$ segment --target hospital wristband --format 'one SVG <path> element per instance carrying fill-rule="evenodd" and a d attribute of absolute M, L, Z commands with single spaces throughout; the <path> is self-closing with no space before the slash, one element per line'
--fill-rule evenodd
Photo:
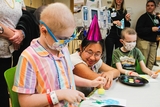
<path fill-rule="evenodd" d="M 50 95 L 53 105 L 57 105 L 55 104 L 59 103 L 57 96 L 55 92 L 56 91 L 52 91 L 51 93 L 50 91 Z"/>
<path fill-rule="evenodd" d="M 49 93 L 47 94 L 46 94 L 48 102 L 50 105 L 53 105 L 51 98 Z"/>

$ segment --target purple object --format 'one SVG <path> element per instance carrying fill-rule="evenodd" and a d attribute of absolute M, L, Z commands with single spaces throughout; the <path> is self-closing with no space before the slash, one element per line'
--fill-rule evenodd
<path fill-rule="evenodd" d="M 91 41 L 95 41 L 96 42 L 102 40 L 102 38 L 99 26 L 97 17 L 95 14 L 94 17 L 90 25 L 87 35 L 87 40 Z"/>

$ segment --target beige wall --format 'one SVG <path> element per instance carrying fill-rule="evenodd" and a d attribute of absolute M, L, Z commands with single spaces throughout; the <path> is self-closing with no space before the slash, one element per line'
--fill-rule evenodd
<path fill-rule="evenodd" d="M 70 8 L 70 0 L 54 0 L 54 2 L 61 2 L 65 4 Z"/>

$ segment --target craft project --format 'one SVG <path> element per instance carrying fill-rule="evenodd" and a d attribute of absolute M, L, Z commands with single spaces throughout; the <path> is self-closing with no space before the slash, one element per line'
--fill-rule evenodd
<path fill-rule="evenodd" d="M 148 84 L 148 80 L 144 78 L 136 76 L 135 76 L 122 75 L 119 77 L 119 81 L 124 84 L 132 86 L 142 86 L 146 84 L 147 82 Z"/>
<path fill-rule="evenodd" d="M 99 95 L 104 95 L 105 93 L 105 89 L 104 91 L 103 87 L 102 87 L 97 90 L 97 91 Z"/>
<path fill-rule="evenodd" d="M 93 97 L 85 98 L 87 99 L 83 101 L 82 104 L 81 103 L 79 107 L 84 107 L 82 106 L 86 104 L 90 107 L 90 106 L 99 107 L 125 107 L 126 105 L 126 100 L 124 99 L 113 98 L 101 97 L 91 96 Z"/>
<path fill-rule="evenodd" d="M 140 77 L 145 79 L 149 81 L 149 83 L 154 82 L 158 82 L 158 80 L 156 79 L 154 79 L 148 75 L 143 74 L 145 75 L 142 74 L 138 76 L 140 76 Z"/>

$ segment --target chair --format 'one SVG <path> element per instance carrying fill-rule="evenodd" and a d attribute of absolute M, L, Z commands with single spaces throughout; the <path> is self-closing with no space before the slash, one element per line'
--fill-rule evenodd
<path fill-rule="evenodd" d="M 11 103 L 12 107 L 20 107 L 18 99 L 18 94 L 16 92 L 12 91 L 12 88 L 14 80 L 14 76 L 16 69 L 16 67 L 13 67 L 9 69 L 4 72 L 4 76 L 8 87 L 9 95 L 10 93 Z"/>

